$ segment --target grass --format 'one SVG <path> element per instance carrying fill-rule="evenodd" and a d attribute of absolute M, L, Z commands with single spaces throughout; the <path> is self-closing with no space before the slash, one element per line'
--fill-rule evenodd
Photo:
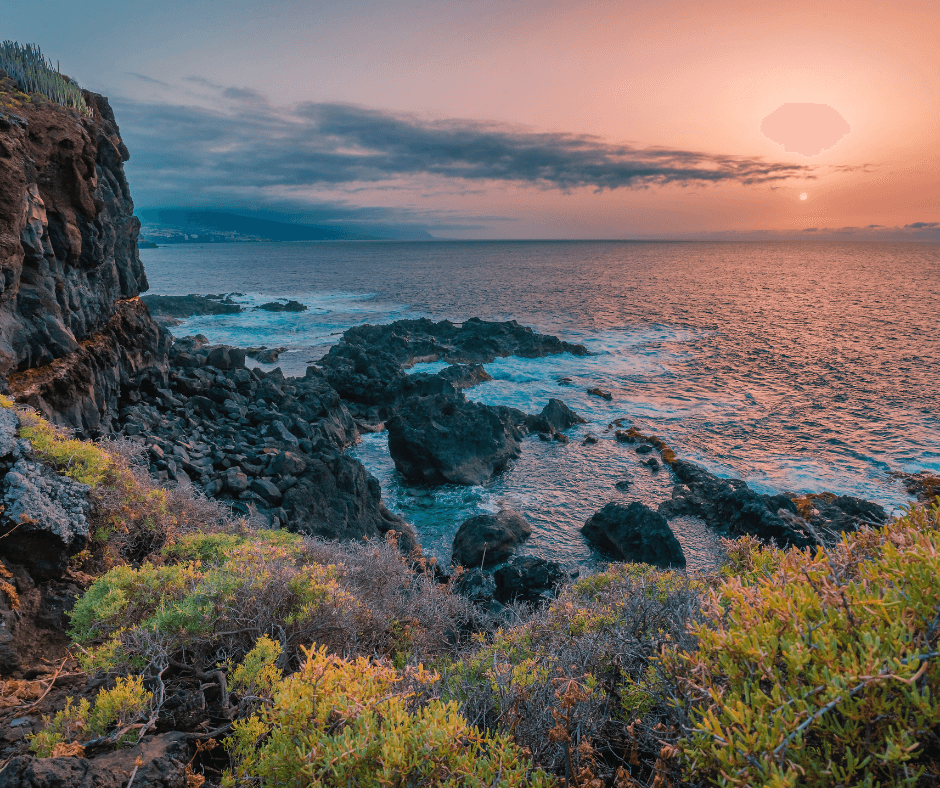
<path fill-rule="evenodd" d="M 0 66 L 25 94 L 39 94 L 56 103 L 75 110 L 85 117 L 91 117 L 93 112 L 86 102 L 80 87 L 68 77 L 62 74 L 41 52 L 38 46 L 30 44 L 22 45 L 14 41 L 7 40 L 0 43 Z"/>

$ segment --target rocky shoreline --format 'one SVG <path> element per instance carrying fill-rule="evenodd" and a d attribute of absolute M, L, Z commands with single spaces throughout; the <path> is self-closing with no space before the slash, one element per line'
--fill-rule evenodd
<path fill-rule="evenodd" d="M 376 538 L 395 531 L 404 550 L 414 550 L 421 541 L 411 526 L 384 506 L 379 485 L 360 463 L 345 453 L 364 432 L 387 430 L 389 451 L 399 474 L 419 484 L 484 484 L 521 454 L 525 435 L 567 443 L 567 429 L 585 422 L 560 399 L 552 399 L 538 415 L 472 402 L 463 391 L 489 378 L 484 365 L 512 353 L 534 358 L 561 352 L 587 354 L 587 350 L 535 332 L 512 321 L 498 324 L 475 319 L 459 324 L 421 320 L 351 328 L 303 378 L 285 378 L 280 370 L 246 369 L 246 349 L 210 345 L 203 336 L 177 339 L 170 349 L 166 387 L 146 386 L 131 392 L 117 414 L 113 432 L 147 449 L 152 477 L 166 482 L 190 484 L 265 524 L 328 539 Z M 686 561 L 666 522 L 677 516 L 698 516 L 713 530 L 730 536 L 750 534 L 770 543 L 805 547 L 838 532 L 888 520 L 883 507 L 857 498 L 828 494 L 767 496 L 752 491 L 744 481 L 720 478 L 681 458 L 661 440 L 641 433 L 621 420 L 609 426 L 624 450 L 638 453 L 652 473 L 666 467 L 674 482 L 671 499 L 660 502 L 658 511 L 636 501 L 628 506 L 610 504 L 587 522 L 581 532 L 598 553 L 611 559 L 683 567 Z M 490 574 L 510 559 L 532 529 L 519 514 L 506 512 L 465 522 L 455 538 L 453 563 L 478 574 Z M 568 575 L 549 555 L 526 567 L 516 582 L 520 596 L 531 600 L 549 595 Z M 495 579 L 479 578 L 470 594 L 487 605 L 501 597 Z M 430 359 L 454 362 L 435 374 L 405 372 L 408 367 Z M 489 548 L 489 561 L 477 560 Z"/>

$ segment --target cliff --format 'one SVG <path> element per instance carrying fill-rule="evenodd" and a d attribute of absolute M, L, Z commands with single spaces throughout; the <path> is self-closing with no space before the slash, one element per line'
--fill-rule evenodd
<path fill-rule="evenodd" d="M 85 91 L 85 98 L 92 111 L 90 118 L 40 97 L 21 94 L 12 79 L 0 79 L 0 354 L 0 376 L 17 399 L 35 407 L 51 420 L 89 436 L 107 432 L 123 391 L 139 388 L 146 380 L 158 386 L 165 383 L 169 336 L 152 321 L 138 295 L 149 287 L 137 249 L 139 227 L 122 164 L 130 157 L 106 98 Z"/>

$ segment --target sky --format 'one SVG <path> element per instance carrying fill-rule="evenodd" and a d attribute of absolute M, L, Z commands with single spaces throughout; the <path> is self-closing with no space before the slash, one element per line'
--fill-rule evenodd
<path fill-rule="evenodd" d="M 940 240 L 940 7 L 938 0 L 773 2 L 726 0 L 460 0 L 347 0 L 343 2 L 212 0 L 71 0 L 1 0 L 0 37 L 36 44 L 84 87 L 109 96 L 131 156 L 126 169 L 137 208 L 208 208 L 308 223 L 380 223 L 421 227 L 438 237 L 489 238 L 880 237 Z"/>

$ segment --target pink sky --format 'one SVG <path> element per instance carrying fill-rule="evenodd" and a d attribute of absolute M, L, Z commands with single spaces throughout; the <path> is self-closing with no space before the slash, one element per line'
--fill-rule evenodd
<path fill-rule="evenodd" d="M 504 124 L 527 131 L 594 135 L 608 142 L 811 165 L 815 176 L 763 184 L 649 185 L 601 191 L 586 185 L 569 190 L 497 179 L 466 182 L 453 176 L 417 173 L 381 181 L 266 185 L 254 198 L 323 201 L 408 211 L 417 216 L 454 218 L 455 228 L 434 234 L 470 237 L 628 237 L 880 225 L 894 227 L 940 220 L 940 7 L 936 0 L 818 2 L 561 2 L 546 0 L 465 0 L 461 2 L 244 2 L 240 0 L 130 4 L 102 0 L 83 4 L 49 2 L 54 25 L 27 0 L 14 0 L 10 37 L 38 43 L 84 84 L 121 100 L 178 103 L 229 111 L 205 82 L 258 91 L 281 113 L 301 102 L 342 102 L 428 121 L 455 119 Z M 852 130 L 831 148 L 812 158 L 791 152 L 760 134 L 761 120 L 786 102 L 828 104 L 847 121 Z M 147 197 L 152 171 L 136 173 L 131 159 L 131 186 Z"/>

